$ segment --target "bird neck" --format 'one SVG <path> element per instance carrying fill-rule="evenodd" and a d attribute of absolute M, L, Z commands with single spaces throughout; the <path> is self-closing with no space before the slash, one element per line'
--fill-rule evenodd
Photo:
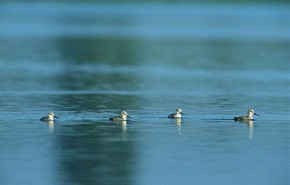
<path fill-rule="evenodd" d="M 176 117 L 181 117 L 181 113 L 178 111 L 176 111 Z"/>
<path fill-rule="evenodd" d="M 127 116 L 122 114 L 121 117 L 122 120 L 126 120 Z"/>
<path fill-rule="evenodd" d="M 249 119 L 253 119 L 253 114 L 252 113 L 248 113 L 248 117 Z"/>
<path fill-rule="evenodd" d="M 50 115 L 49 114 L 47 118 L 49 121 L 53 121 L 54 120 L 54 116 Z"/>

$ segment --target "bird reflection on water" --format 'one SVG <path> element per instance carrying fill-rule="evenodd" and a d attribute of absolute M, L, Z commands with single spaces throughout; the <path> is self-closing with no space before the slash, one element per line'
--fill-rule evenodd
<path fill-rule="evenodd" d="M 241 121 L 237 121 L 243 124 L 246 124 L 248 128 L 248 133 L 249 139 L 253 139 L 254 133 L 254 124 L 253 120 L 239 120 Z"/>

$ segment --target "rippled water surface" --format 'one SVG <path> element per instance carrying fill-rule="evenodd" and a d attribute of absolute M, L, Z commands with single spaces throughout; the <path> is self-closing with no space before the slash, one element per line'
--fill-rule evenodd
<path fill-rule="evenodd" d="M 0 8 L 0 130 L 0 183 L 12 185 L 25 184 L 39 184 L 43 185 L 60 184 L 83 185 L 102 184 L 147 185 L 160 184 L 173 185 L 201 184 L 208 185 L 241 184 L 270 185 L 286 185 L 290 183 L 290 115 L 289 75 L 290 47 L 289 29 L 290 13 L 288 4 L 251 5 L 149 4 L 2 4 Z M 233 121 L 233 116 L 244 115 L 249 108 L 254 108 L 259 115 L 253 122 L 243 123 Z M 132 118 L 126 123 L 114 123 L 107 120 L 125 109 Z M 38 119 L 52 110 L 59 117 L 54 124 L 43 123 Z M 185 114 L 182 121 L 167 119 L 167 115 L 174 112 L 180 106 Z"/>

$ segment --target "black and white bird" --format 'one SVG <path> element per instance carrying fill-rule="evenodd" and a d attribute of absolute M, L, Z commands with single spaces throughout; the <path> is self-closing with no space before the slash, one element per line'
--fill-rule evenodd
<path fill-rule="evenodd" d="M 126 111 L 122 111 L 120 114 L 120 116 L 115 116 L 110 118 L 109 120 L 113 121 L 117 121 L 115 122 L 120 121 L 125 121 L 128 119 L 126 118 L 131 118 Z"/>
<path fill-rule="evenodd" d="M 49 112 L 51 113 L 48 113 L 48 115 L 44 117 L 40 118 L 40 121 L 54 121 L 54 118 L 58 118 L 59 117 L 55 116 L 53 112 Z"/>
<path fill-rule="evenodd" d="M 249 109 L 247 113 L 247 116 L 242 116 L 234 117 L 234 120 L 237 121 L 242 121 L 253 120 L 253 116 L 255 115 L 259 116 L 261 115 L 256 114 L 254 110 L 253 109 Z"/>
<path fill-rule="evenodd" d="M 173 113 L 169 115 L 168 114 L 168 118 L 180 118 L 183 117 L 181 116 L 185 114 L 182 113 L 182 109 L 178 108 L 177 108 L 175 113 Z"/>

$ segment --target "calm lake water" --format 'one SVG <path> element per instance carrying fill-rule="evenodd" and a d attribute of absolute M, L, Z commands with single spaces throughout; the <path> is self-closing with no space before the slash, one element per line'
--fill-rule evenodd
<path fill-rule="evenodd" d="M 93 185 L 97 184 L 114 185 L 182 185 L 197 184 L 208 185 L 243 184 L 264 185 L 290 185 L 290 179 L 290 93 L 290 39 L 289 34 L 290 4 L 251 5 L 185 4 L 2 4 L 0 6 L 0 134 L 0 184 L 11 185 L 27 184 L 34 185 L 68 184 L 73 185 Z M 253 123 L 242 123 L 231 120 L 234 116 L 244 115 L 249 108 L 254 108 L 259 115 Z M 119 113 L 125 109 L 133 118 L 125 124 L 111 123 L 108 118 Z M 59 117 L 54 125 L 40 122 L 39 118 L 52 111 Z M 185 114 L 181 122 L 165 118 L 172 112 L 180 106 Z"/>

